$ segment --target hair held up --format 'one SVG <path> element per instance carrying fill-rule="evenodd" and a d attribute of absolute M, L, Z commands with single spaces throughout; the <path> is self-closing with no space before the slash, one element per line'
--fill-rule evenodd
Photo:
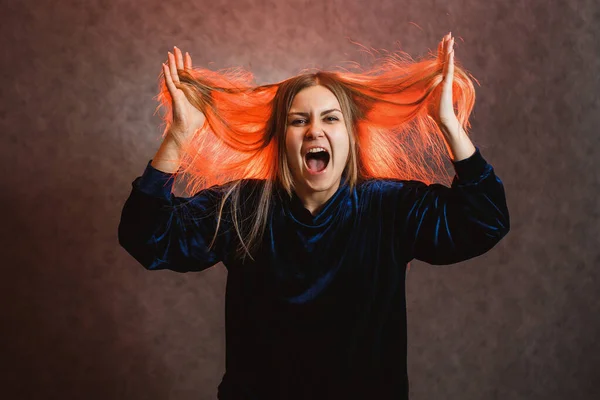
<path fill-rule="evenodd" d="M 295 95 L 308 86 L 321 85 L 330 89 L 340 102 L 350 137 L 351 152 L 345 172 L 350 187 L 369 179 L 388 179 L 419 180 L 428 184 L 451 180 L 445 168 L 447 149 L 439 127 L 428 114 L 430 107 L 439 101 L 444 65 L 432 54 L 416 62 L 404 53 L 389 53 L 377 60 L 371 68 L 363 70 L 341 70 L 306 72 L 274 84 L 256 85 L 251 73 L 240 68 L 215 71 L 199 68 L 178 70 L 180 82 L 175 85 L 183 91 L 190 102 L 205 114 L 205 124 L 185 143 L 180 143 L 181 167 L 175 175 L 187 178 L 186 192 L 193 194 L 215 185 L 227 185 L 219 210 L 219 223 L 228 199 L 233 222 L 240 244 L 238 251 L 240 256 L 250 255 L 259 242 L 265 227 L 275 183 L 281 184 L 290 195 L 294 185 L 286 160 L 284 138 L 287 126 L 287 115 Z M 458 119 L 466 133 L 470 127 L 469 119 L 475 100 L 475 90 L 469 74 L 456 63 L 454 71 L 453 100 Z M 266 180 L 252 222 L 239 223 L 240 182 L 248 179 Z M 163 118 L 167 126 L 172 119 L 170 95 L 162 76 L 158 101 L 165 110 Z"/>

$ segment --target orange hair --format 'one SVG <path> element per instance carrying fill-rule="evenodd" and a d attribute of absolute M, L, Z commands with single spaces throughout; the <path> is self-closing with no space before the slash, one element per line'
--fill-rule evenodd
<path fill-rule="evenodd" d="M 443 66 L 433 54 L 418 62 L 397 54 L 391 54 L 377 61 L 373 67 L 361 72 L 339 71 L 320 71 L 301 74 L 275 84 L 255 85 L 251 73 L 240 68 L 217 71 L 198 68 L 190 70 L 179 70 L 180 83 L 175 85 L 184 91 L 191 103 L 205 114 L 206 122 L 187 143 L 180 143 L 181 167 L 176 174 L 188 177 L 187 192 L 193 194 L 209 186 L 233 183 L 222 202 L 219 214 L 219 221 L 227 198 L 231 195 L 234 224 L 241 243 L 239 250 L 249 255 L 261 236 L 265 226 L 274 183 L 279 182 L 290 195 L 294 185 L 287 167 L 283 143 L 287 126 L 286 116 L 295 95 L 306 86 L 321 85 L 329 88 L 336 96 L 342 108 L 350 137 L 351 153 L 345 173 L 349 175 L 348 181 L 351 187 L 367 179 L 386 178 L 421 181 L 427 183 L 451 181 L 443 165 L 447 157 L 447 148 L 439 127 L 428 115 L 429 108 L 438 101 L 443 77 Z M 470 126 L 469 119 L 475 100 L 474 86 L 469 76 L 459 65 L 455 64 L 453 96 L 458 119 L 466 133 Z M 266 181 L 254 221 L 246 230 L 238 224 L 239 184 L 244 179 L 260 179 Z M 167 127 L 172 118 L 170 94 L 162 77 L 158 99 L 166 111 L 164 118 Z"/>

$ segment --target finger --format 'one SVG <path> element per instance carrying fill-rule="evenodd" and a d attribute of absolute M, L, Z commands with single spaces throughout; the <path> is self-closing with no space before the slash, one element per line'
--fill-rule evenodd
<path fill-rule="evenodd" d="M 169 53 L 169 64 L 170 74 L 174 83 L 179 83 L 179 79 L 174 55 L 170 52 Z"/>
<path fill-rule="evenodd" d="M 452 83 L 454 75 L 454 53 L 455 53 L 453 49 L 451 49 L 449 56 L 448 69 L 447 73 L 448 75 L 449 82 Z"/>
<path fill-rule="evenodd" d="M 185 54 L 185 69 L 192 69 L 192 60 L 190 55 L 187 51 Z"/>
<path fill-rule="evenodd" d="M 180 49 L 175 46 L 174 47 L 174 51 L 177 69 L 184 69 L 184 62 L 182 53 Z"/>
<path fill-rule="evenodd" d="M 448 38 L 448 35 L 445 35 L 440 42 L 439 47 L 439 58 L 442 63 L 445 59 L 445 56 L 446 46 Z"/>
<path fill-rule="evenodd" d="M 441 59 L 443 64 L 442 77 L 443 75 L 444 79 L 446 78 L 448 70 L 448 55 L 446 51 L 445 45 L 444 44 L 444 49 L 442 59 Z"/>
<path fill-rule="evenodd" d="M 444 44 L 443 57 L 444 62 L 447 63 L 448 59 L 449 59 L 449 55 L 453 45 L 453 39 L 447 39 Z"/>
<path fill-rule="evenodd" d="M 449 48 L 449 52 L 447 58 L 445 80 L 447 85 L 452 85 L 454 72 L 454 55 L 453 42 L 451 41 Z"/>
<path fill-rule="evenodd" d="M 165 77 L 165 81 L 168 89 L 171 94 L 172 97 L 175 92 L 176 92 L 176 88 L 173 82 L 170 71 L 169 67 L 164 63 L 162 63 L 163 69 L 163 73 Z"/>

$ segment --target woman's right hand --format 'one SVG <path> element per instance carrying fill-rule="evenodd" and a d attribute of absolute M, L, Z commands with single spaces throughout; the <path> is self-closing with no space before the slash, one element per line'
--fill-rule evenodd
<path fill-rule="evenodd" d="M 185 60 L 180 48 L 174 47 L 174 54 L 168 52 L 168 66 L 163 62 L 163 71 L 165 78 L 166 84 L 172 99 L 172 111 L 173 118 L 168 128 L 168 135 L 172 135 L 177 143 L 186 142 L 194 133 L 198 129 L 202 127 L 206 119 L 204 113 L 192 105 L 187 98 L 182 90 L 177 88 L 175 84 L 180 82 L 178 74 L 178 69 L 192 70 L 192 64 L 191 56 L 186 51 Z"/>

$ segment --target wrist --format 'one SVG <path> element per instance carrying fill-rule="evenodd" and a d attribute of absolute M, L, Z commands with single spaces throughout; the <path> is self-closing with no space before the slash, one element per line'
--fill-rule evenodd
<path fill-rule="evenodd" d="M 173 138 L 166 137 L 156 154 L 153 158 L 151 164 L 154 168 L 166 173 L 176 173 L 181 163 L 181 154 L 179 146 Z"/>

